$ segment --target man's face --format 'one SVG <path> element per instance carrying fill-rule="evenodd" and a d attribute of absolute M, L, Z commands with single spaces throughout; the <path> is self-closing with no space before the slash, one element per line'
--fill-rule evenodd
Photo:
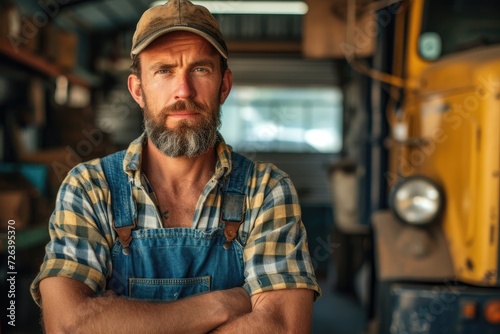
<path fill-rule="evenodd" d="M 221 74 L 220 56 L 210 43 L 198 35 L 186 32 L 174 32 L 159 38 L 140 54 L 141 72 L 141 78 L 129 79 L 129 88 L 132 94 L 144 111 L 145 127 L 149 139 L 159 150 L 171 157 L 192 157 L 202 154 L 215 144 L 217 136 L 217 130 L 220 124 L 220 107 L 229 93 L 231 85 L 231 75 L 228 70 L 225 74 Z"/>

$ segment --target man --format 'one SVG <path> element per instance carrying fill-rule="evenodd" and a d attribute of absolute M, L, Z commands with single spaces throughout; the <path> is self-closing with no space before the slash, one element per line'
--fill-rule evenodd
<path fill-rule="evenodd" d="M 60 189 L 49 227 L 51 237 L 41 269 L 32 286 L 33 297 L 42 307 L 46 332 L 161 333 L 310 333 L 313 301 L 320 294 L 307 247 L 307 241 L 296 193 L 289 178 L 273 165 L 252 162 L 233 152 L 217 131 L 220 120 L 220 106 L 228 96 L 232 85 L 232 75 L 226 64 L 227 50 L 216 21 L 204 7 L 196 6 L 185 0 L 173 0 L 146 11 L 138 23 L 131 52 L 133 71 L 128 80 L 129 92 L 144 111 L 145 134 L 133 142 L 126 151 L 78 165 L 68 175 Z"/>

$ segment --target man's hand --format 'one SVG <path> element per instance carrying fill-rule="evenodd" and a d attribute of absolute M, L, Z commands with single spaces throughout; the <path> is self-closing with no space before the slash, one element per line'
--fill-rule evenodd
<path fill-rule="evenodd" d="M 232 288 L 232 289 L 216 291 L 212 292 L 215 294 L 220 294 L 218 300 L 222 303 L 229 313 L 229 317 L 228 321 L 231 321 L 239 317 L 252 311 L 252 307 L 251 300 L 247 292 L 241 287 Z"/>

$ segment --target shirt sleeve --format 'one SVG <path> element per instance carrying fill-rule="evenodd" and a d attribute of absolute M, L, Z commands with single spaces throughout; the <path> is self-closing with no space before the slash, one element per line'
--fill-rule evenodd
<path fill-rule="evenodd" d="M 56 200 L 56 206 L 49 223 L 49 230 L 50 240 L 46 246 L 46 253 L 39 272 L 31 286 L 31 294 L 36 303 L 40 305 L 41 299 L 39 291 L 39 283 L 44 278 L 57 276 L 75 279 L 84 283 L 97 293 L 101 292 L 105 288 L 106 278 L 111 267 L 110 256 L 110 249 L 112 242 L 110 232 L 106 227 L 107 223 L 102 226 L 97 222 L 105 222 L 108 218 L 107 205 L 102 188 L 95 185 L 103 182 L 84 165 L 79 165 L 70 172 L 60 187 Z"/>
<path fill-rule="evenodd" d="M 317 282 L 308 247 L 306 230 L 301 218 L 301 209 L 296 191 L 291 181 L 286 175 L 273 171 L 268 178 L 264 178 L 265 186 L 261 186 L 256 192 L 251 204 L 255 222 L 244 249 L 244 257 L 246 281 L 244 288 L 251 295 L 266 291 L 284 289 L 304 288 L 315 291 L 315 299 L 321 295 L 321 290 Z"/>

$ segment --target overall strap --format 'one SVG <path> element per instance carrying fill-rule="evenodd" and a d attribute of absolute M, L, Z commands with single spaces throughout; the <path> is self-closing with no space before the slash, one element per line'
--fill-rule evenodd
<path fill-rule="evenodd" d="M 253 170 L 253 162 L 238 153 L 232 152 L 232 169 L 224 185 L 222 196 L 222 201 L 220 219 L 225 223 L 224 234 L 227 240 L 224 244 L 224 249 L 229 249 L 232 241 L 236 238 L 238 230 L 245 217 L 246 210 L 245 203 L 245 199 L 247 191 L 247 186 Z"/>
<path fill-rule="evenodd" d="M 125 149 L 107 156 L 101 159 L 103 170 L 107 181 L 109 185 L 113 215 L 113 228 L 116 232 L 120 242 L 126 250 L 132 240 L 131 231 L 136 227 L 137 211 L 132 196 L 132 185 L 129 181 L 128 175 L 124 172 L 122 167 L 125 154 Z"/>

